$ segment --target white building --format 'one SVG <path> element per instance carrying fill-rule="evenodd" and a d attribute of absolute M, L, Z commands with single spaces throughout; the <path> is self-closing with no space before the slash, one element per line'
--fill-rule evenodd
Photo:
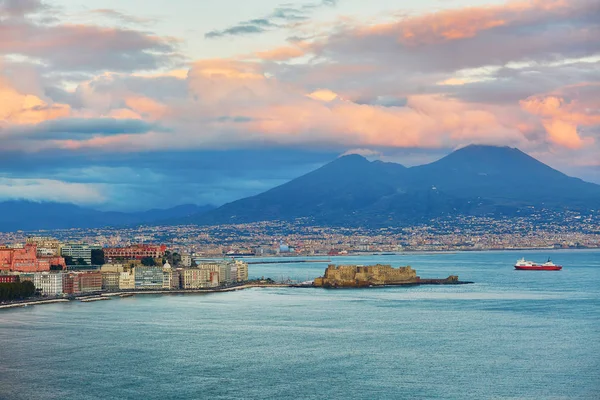
<path fill-rule="evenodd" d="M 33 282 L 36 289 L 40 291 L 42 295 L 59 295 L 63 293 L 63 281 L 64 273 L 59 273 L 39 272 L 34 274 Z"/>
<path fill-rule="evenodd" d="M 189 268 L 192 264 L 192 256 L 189 254 L 182 254 L 181 257 L 181 266 Z"/>
<path fill-rule="evenodd" d="M 172 272 L 172 268 L 168 261 L 167 260 L 163 266 L 163 281 L 162 288 L 165 289 L 171 289 L 172 285 L 173 285 L 172 281 L 173 277 Z"/>
<path fill-rule="evenodd" d="M 134 289 L 135 287 L 135 269 L 132 271 L 120 272 L 119 283 L 119 289 L 123 290 L 130 289 Z"/>
<path fill-rule="evenodd" d="M 248 280 L 248 264 L 240 260 L 236 260 L 235 262 L 237 269 L 237 281 L 239 282 L 243 282 Z"/>

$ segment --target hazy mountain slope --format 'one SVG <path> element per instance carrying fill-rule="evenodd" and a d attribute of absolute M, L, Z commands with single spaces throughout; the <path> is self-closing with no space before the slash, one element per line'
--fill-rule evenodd
<path fill-rule="evenodd" d="M 238 223 L 269 220 L 290 220 L 302 217 L 311 217 L 316 223 L 339 225 L 381 225 L 414 222 L 441 215 L 460 214 L 509 214 L 519 212 L 525 207 L 544 208 L 566 208 L 587 209 L 600 207 L 600 186 L 570 177 L 513 148 L 489 146 L 467 146 L 431 164 L 408 168 L 398 164 L 369 161 L 358 155 L 344 156 L 310 173 L 258 195 L 230 203 L 202 215 L 192 217 L 189 221 L 202 224 Z"/>
<path fill-rule="evenodd" d="M 144 224 L 198 215 L 215 207 L 209 206 L 183 205 L 168 209 L 158 209 L 141 212 L 126 213 L 122 212 L 104 212 L 77 206 L 72 204 L 64 203 L 17 201 L 0 202 L 0 231 L 32 230 L 47 229 L 82 228 Z"/>

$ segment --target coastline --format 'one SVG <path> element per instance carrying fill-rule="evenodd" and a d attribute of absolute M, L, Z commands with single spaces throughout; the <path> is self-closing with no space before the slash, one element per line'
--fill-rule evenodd
<path fill-rule="evenodd" d="M 28 301 L 24 301 L 17 303 L 12 303 L 8 304 L 0 305 L 0 309 L 6 309 L 22 307 L 33 305 L 49 304 L 63 302 L 68 302 L 72 300 L 67 299 L 60 299 L 37 300 Z"/>
<path fill-rule="evenodd" d="M 16 308 L 36 305 L 51 304 L 55 303 L 77 301 L 86 303 L 104 300 L 109 300 L 114 297 L 124 298 L 139 295 L 166 295 L 189 294 L 199 294 L 229 292 L 254 288 L 300 288 L 331 289 L 338 289 L 343 287 L 321 287 L 312 285 L 273 283 L 255 284 L 251 283 L 238 286 L 219 288 L 195 289 L 161 290 L 143 290 L 129 291 L 109 292 L 86 295 L 82 295 L 72 298 L 63 298 L 43 300 L 19 301 L 21 302 L 0 305 L 0 310 Z M 467 281 L 459 281 L 449 282 L 445 279 L 424 279 L 418 282 L 406 282 L 393 284 L 377 285 L 373 285 L 366 287 L 353 287 L 356 289 L 370 289 L 399 286 L 441 285 L 455 285 L 472 284 L 475 282 Z"/>
<path fill-rule="evenodd" d="M 263 287 L 269 288 L 278 287 L 294 287 L 290 284 L 281 284 L 274 283 L 270 284 L 245 284 L 237 286 L 218 288 L 194 289 L 162 290 L 142 290 L 130 291 L 108 292 L 87 295 L 83 294 L 73 298 L 61 298 L 42 300 L 36 299 L 28 301 L 22 301 L 0 305 L 0 309 L 7 309 L 23 307 L 35 305 L 51 304 L 55 303 L 76 301 L 85 302 L 91 302 L 101 300 L 108 300 L 113 297 L 128 297 L 136 295 L 157 295 L 180 294 L 194 294 L 211 293 L 228 292 L 252 288 Z"/>

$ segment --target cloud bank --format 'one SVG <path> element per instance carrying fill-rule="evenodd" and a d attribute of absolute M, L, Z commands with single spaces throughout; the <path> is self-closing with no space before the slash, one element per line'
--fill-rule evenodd
<path fill-rule="evenodd" d="M 236 35 L 235 29 L 285 29 L 295 20 L 303 22 L 293 29 L 313 31 L 313 35 L 291 39 L 287 45 L 226 58 L 196 60 L 181 68 L 177 40 L 134 29 L 40 22 L 56 12 L 40 1 L 2 1 L 0 6 L 5 16 L 0 25 L 0 137 L 3 151 L 41 158 L 54 154 L 81 155 L 127 155 L 244 149 L 273 148 L 283 152 L 291 148 L 340 154 L 355 148 L 366 154 L 382 154 L 400 148 L 450 149 L 474 143 L 516 146 L 543 160 L 580 167 L 600 165 L 600 24 L 600 3 L 589 0 L 514 1 L 482 7 L 459 8 L 426 14 L 401 16 L 379 23 L 343 18 L 328 24 L 311 25 L 307 17 L 315 9 L 335 2 L 282 7 L 263 17 L 214 33 L 214 37 Z M 161 68 L 176 64 L 178 69 Z"/>

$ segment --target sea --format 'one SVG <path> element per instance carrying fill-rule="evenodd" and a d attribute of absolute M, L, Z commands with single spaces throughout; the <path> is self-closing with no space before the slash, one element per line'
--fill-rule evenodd
<path fill-rule="evenodd" d="M 566 251 L 503 251 L 334 257 L 331 263 L 368 265 L 378 263 L 413 267 L 422 278 L 441 278 L 456 274 L 473 285 L 394 287 L 360 289 L 260 288 L 224 293 L 171 295 L 143 295 L 90 303 L 72 302 L 0 310 L 0 400 L 64 399 L 516 399 L 600 399 L 600 251 L 574 250 Z M 251 277 L 304 281 L 322 275 L 327 262 L 250 265 Z M 513 266 L 518 257 L 543 262 L 550 256 L 555 263 L 565 266 L 562 271 L 515 271 Z"/>

